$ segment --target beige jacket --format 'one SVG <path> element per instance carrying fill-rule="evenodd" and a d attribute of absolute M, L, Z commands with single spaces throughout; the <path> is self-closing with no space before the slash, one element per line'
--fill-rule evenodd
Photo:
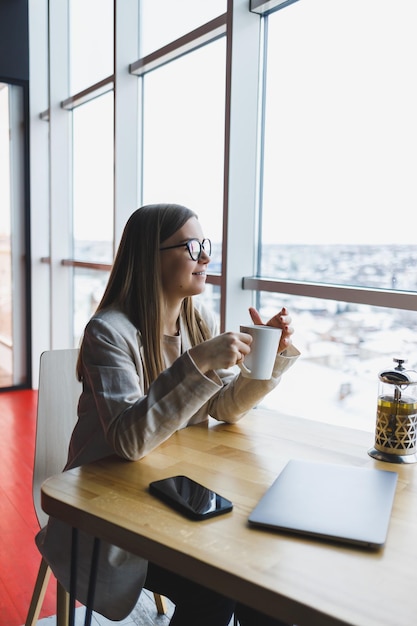
<path fill-rule="evenodd" d="M 272 378 L 267 381 L 257 381 L 242 377 L 232 369 L 203 374 L 196 366 L 188 352 L 191 345 L 184 323 L 180 322 L 181 356 L 152 383 L 145 396 L 140 333 L 121 311 L 110 309 L 96 314 L 86 326 L 83 342 L 83 360 L 85 376 L 78 407 L 78 421 L 72 434 L 66 470 L 114 454 L 131 461 L 138 461 L 179 429 L 208 420 L 209 416 L 225 422 L 236 422 L 278 384 L 281 376 L 298 358 L 300 352 L 292 346 L 277 357 Z M 121 620 L 129 614 L 137 602 L 146 577 L 147 561 L 111 545 L 102 543 L 94 610 L 113 620 Z M 64 587 L 69 588 L 69 562 L 71 529 L 65 524 L 51 519 L 46 527 L 39 532 L 36 541 L 39 549 Z M 77 598 L 85 605 L 92 540 L 80 532 L 80 549 Z M 213 335 L 217 333 L 214 318 L 203 309 L 202 313 Z"/>

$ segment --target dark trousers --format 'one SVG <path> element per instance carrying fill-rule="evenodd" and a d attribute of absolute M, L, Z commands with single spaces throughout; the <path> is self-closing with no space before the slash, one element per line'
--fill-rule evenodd
<path fill-rule="evenodd" d="M 269 617 L 243 605 L 238 604 L 224 596 L 199 585 L 189 580 L 168 571 L 149 562 L 145 588 L 168 598 L 175 604 L 175 610 L 169 626 L 228 626 L 233 615 L 235 612 L 241 626 L 286 626 L 283 622 Z"/>

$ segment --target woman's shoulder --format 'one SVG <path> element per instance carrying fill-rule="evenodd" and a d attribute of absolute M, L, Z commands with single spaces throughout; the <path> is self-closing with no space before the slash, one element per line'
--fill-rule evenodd
<path fill-rule="evenodd" d="M 86 330 L 93 331 L 96 329 L 101 329 L 108 328 L 123 335 L 127 333 L 136 335 L 137 329 L 124 312 L 117 308 L 112 307 L 97 311 L 91 318 L 87 325 Z"/>

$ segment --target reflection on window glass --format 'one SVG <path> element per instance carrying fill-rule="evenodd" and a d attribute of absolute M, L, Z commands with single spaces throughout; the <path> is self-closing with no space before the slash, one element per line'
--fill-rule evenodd
<path fill-rule="evenodd" d="M 70 0 L 70 94 L 74 95 L 91 85 L 113 74 L 114 69 L 113 60 L 113 0 Z"/>
<path fill-rule="evenodd" d="M 268 41 L 264 181 L 263 190 L 262 257 L 260 274 L 280 278 L 417 291 L 417 255 L 413 222 L 417 203 L 417 180 L 415 174 L 417 163 L 417 93 L 413 80 L 417 43 L 414 30 L 415 2 L 404 0 L 394 5 L 388 0 L 353 0 L 346 4 L 328 0 L 317 0 L 313 3 L 300 1 L 268 17 Z"/>
<path fill-rule="evenodd" d="M 202 224 L 204 235 L 213 241 L 211 272 L 220 271 L 222 227 L 225 86 L 225 42 L 224 38 L 145 75 L 144 83 L 144 203 L 169 202 L 183 204 L 196 211 Z"/>
<path fill-rule="evenodd" d="M 266 320 L 284 305 L 291 311 L 295 330 L 293 341 L 302 354 L 295 367 L 285 375 L 277 390 L 265 398 L 263 405 L 293 415 L 301 415 L 310 419 L 371 431 L 375 428 L 379 371 L 395 368 L 394 358 L 406 359 L 406 369 L 417 369 L 417 312 L 346 303 L 326 300 L 267 293 L 262 293 L 260 310 Z M 300 408 L 300 397 L 304 400 Z"/>
<path fill-rule="evenodd" d="M 10 201 L 10 159 L 9 136 L 9 89 L 7 85 L 0 83 L 0 152 L 1 156 L 0 165 L 0 296 L 0 388 L 10 386 L 13 381 L 12 373 L 13 369 L 12 348 L 12 319 L 11 254 Z"/>
<path fill-rule="evenodd" d="M 188 32 L 225 13 L 227 9 L 227 0 L 190 0 L 158 0 L 141 0 L 141 22 L 144 26 L 141 30 L 141 56 L 145 56 L 151 52 L 182 36 Z"/>
<path fill-rule="evenodd" d="M 103 295 L 109 276 L 109 272 L 89 270 L 91 269 L 74 268 L 73 282 L 74 286 L 74 301 L 73 305 L 74 313 L 73 317 L 74 331 L 74 347 L 79 347 L 83 332 L 87 323 L 95 311 Z"/>
<path fill-rule="evenodd" d="M 109 93 L 73 110 L 73 217 L 74 239 L 74 255 L 77 260 L 111 263 L 113 254 L 112 244 L 113 238 L 113 93 Z"/>

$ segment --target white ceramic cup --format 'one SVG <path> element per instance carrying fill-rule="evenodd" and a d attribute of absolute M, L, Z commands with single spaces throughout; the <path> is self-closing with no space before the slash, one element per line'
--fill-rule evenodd
<path fill-rule="evenodd" d="M 249 378 L 261 380 L 267 380 L 271 378 L 274 364 L 282 332 L 282 330 L 274 327 L 262 325 L 240 325 L 240 331 L 251 335 L 253 339 L 250 347 L 252 351 L 247 355 L 245 355 L 244 360 L 238 364 L 242 372 L 242 375 Z"/>

